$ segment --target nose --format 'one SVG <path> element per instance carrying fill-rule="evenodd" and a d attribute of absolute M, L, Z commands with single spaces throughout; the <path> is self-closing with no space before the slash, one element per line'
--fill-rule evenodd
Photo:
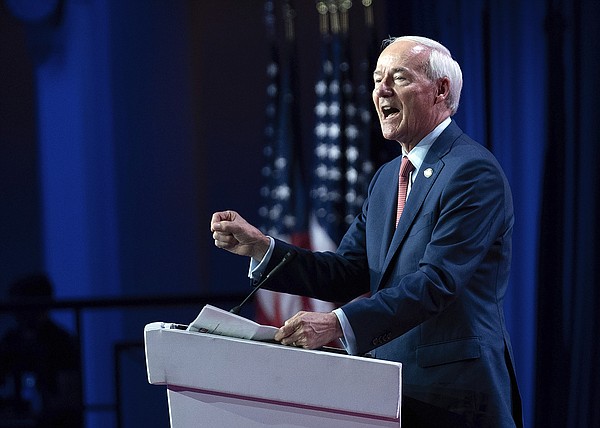
<path fill-rule="evenodd" d="M 379 97 L 388 97 L 392 96 L 393 92 L 391 86 L 384 80 L 380 81 L 382 82 L 376 83 L 374 90 L 375 94 Z"/>

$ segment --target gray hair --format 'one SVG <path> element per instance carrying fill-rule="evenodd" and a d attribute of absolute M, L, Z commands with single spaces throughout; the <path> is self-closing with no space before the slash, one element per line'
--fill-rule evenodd
<path fill-rule="evenodd" d="M 459 65 L 453 58 L 449 50 L 439 42 L 425 37 L 417 36 L 403 36 L 401 37 L 392 37 L 383 41 L 382 45 L 384 48 L 397 41 L 410 41 L 426 47 L 430 49 L 429 59 L 425 67 L 425 73 L 428 78 L 433 81 L 446 77 L 450 82 L 450 92 L 445 104 L 451 109 L 451 115 L 455 114 L 458 108 L 459 104 L 463 81 L 462 76 L 462 72 Z"/>

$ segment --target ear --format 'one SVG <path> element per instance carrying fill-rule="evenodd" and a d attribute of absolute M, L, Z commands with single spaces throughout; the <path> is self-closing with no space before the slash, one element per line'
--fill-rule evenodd
<path fill-rule="evenodd" d="M 450 82 L 448 78 L 444 76 L 444 78 L 439 79 L 437 85 L 437 92 L 435 100 L 436 104 L 441 102 L 445 102 L 449 96 L 450 92 Z"/>

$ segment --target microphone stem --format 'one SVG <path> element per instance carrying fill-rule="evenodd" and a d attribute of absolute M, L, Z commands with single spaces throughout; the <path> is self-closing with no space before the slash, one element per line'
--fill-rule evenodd
<path fill-rule="evenodd" d="M 266 283 L 268 279 L 274 275 L 286 264 L 291 260 L 292 260 L 295 254 L 287 252 L 281 261 L 260 281 L 249 294 L 241 303 L 230 310 L 230 313 L 238 314 L 241 308 L 248 300 L 252 298 L 257 291 Z"/>

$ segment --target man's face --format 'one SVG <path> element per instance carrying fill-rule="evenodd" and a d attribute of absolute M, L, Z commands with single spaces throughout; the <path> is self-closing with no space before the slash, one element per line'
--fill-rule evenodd
<path fill-rule="evenodd" d="M 440 110 L 436 104 L 436 98 L 438 91 L 436 83 L 429 80 L 424 71 L 424 66 L 428 58 L 429 52 L 427 48 L 409 41 L 398 41 L 387 46 L 379 57 L 374 74 L 374 82 L 373 99 L 380 122 L 384 138 L 400 142 L 407 151 L 411 149 L 439 123 L 439 116 Z"/>

